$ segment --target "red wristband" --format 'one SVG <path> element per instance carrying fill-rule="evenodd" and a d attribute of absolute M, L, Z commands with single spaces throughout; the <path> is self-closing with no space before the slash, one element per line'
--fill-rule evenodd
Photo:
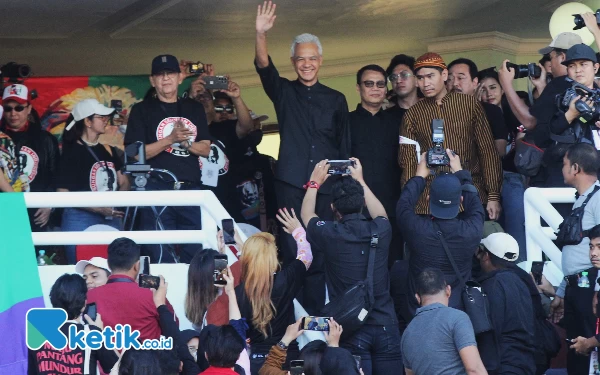
<path fill-rule="evenodd" d="M 308 184 L 303 185 L 304 190 L 305 189 L 314 188 L 318 190 L 320 187 L 320 186 L 317 182 L 313 181 L 310 181 L 306 183 Z"/>

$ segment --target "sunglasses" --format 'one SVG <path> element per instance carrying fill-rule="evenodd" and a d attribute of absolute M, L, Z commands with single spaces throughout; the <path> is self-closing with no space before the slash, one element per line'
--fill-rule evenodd
<path fill-rule="evenodd" d="M 386 86 L 386 82 L 384 81 L 378 81 L 376 82 L 368 80 L 369 81 L 363 81 L 364 86 L 368 88 L 371 88 L 375 86 L 376 84 L 377 88 L 385 88 Z"/>
<path fill-rule="evenodd" d="M 390 82 L 394 83 L 400 80 L 408 80 L 409 78 L 415 76 L 411 73 L 406 71 L 404 71 L 398 74 L 391 74 L 389 78 Z"/>
<path fill-rule="evenodd" d="M 8 105 L 5 105 L 3 106 L 4 112 L 11 112 L 14 110 L 17 112 L 21 112 L 25 110 L 28 106 L 18 105 L 14 107 L 12 107 Z"/>
<path fill-rule="evenodd" d="M 234 112 L 234 108 L 230 106 L 225 106 L 217 105 L 219 106 L 215 106 L 215 111 L 218 112 L 223 112 L 232 113 Z"/>

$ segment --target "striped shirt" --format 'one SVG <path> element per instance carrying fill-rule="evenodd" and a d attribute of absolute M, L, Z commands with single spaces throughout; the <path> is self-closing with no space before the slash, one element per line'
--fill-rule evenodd
<path fill-rule="evenodd" d="M 459 93 L 449 93 L 442 100 L 442 105 L 437 105 L 435 99 L 426 98 L 416 103 L 405 113 L 401 129 L 401 135 L 418 142 L 422 153 L 433 147 L 431 123 L 433 119 L 444 119 L 444 140 L 443 147 L 453 150 L 460 158 L 463 169 L 470 171 L 475 185 L 478 190 L 482 203 L 486 204 L 488 200 L 493 201 L 499 201 L 503 177 L 502 173 L 501 160 L 494 145 L 493 136 L 483 108 L 473 96 Z M 416 172 L 417 162 L 415 145 L 400 144 L 399 163 L 403 171 L 401 182 L 402 187 Z M 416 209 L 416 214 L 425 214 L 429 213 L 428 197 L 430 184 L 434 177 L 430 175 L 427 179 L 427 185 L 417 204 Z M 437 167 L 436 172 L 450 172 L 450 167 Z"/>

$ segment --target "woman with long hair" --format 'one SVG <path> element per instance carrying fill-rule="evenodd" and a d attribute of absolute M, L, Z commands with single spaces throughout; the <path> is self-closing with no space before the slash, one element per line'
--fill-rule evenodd
<path fill-rule="evenodd" d="M 76 104 L 67 122 L 63 135 L 63 151 L 59 164 L 59 171 L 56 183 L 58 192 L 81 191 L 106 191 L 129 190 L 129 180 L 120 171 L 123 163 L 117 155 L 117 150 L 113 147 L 101 144 L 98 137 L 103 134 L 112 114 L 116 110 L 104 106 L 95 99 L 85 99 Z M 62 218 L 62 231 L 82 231 L 92 225 L 103 224 L 119 229 L 124 212 L 108 207 L 92 208 L 68 208 L 64 210 Z M 65 246 L 69 264 L 76 264 L 75 246 Z"/>
<path fill-rule="evenodd" d="M 236 289 L 236 295 L 242 315 L 249 321 L 248 337 L 252 354 L 251 359 L 251 373 L 256 375 L 262 366 L 271 347 L 279 343 L 289 325 L 295 321 L 293 300 L 302 286 L 306 273 L 312 262 L 312 253 L 310 245 L 306 239 L 306 232 L 296 217 L 293 208 L 290 212 L 285 209 L 279 211 L 277 217 L 283 223 L 285 231 L 293 236 L 297 245 L 297 258 L 285 267 L 280 267 L 277 257 L 277 249 L 273 235 L 263 232 L 255 234 L 244 243 L 240 260 L 242 270 L 241 283 Z M 293 351 L 297 354 L 297 345 L 294 345 L 293 350 L 289 351 L 288 359 L 295 359 Z"/>

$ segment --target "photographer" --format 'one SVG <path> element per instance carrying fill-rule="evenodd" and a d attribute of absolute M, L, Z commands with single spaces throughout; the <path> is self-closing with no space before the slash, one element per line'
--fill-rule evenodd
<path fill-rule="evenodd" d="M 410 264 L 408 278 L 415 280 L 426 267 L 435 267 L 443 272 L 452 290 L 459 291 L 463 288 L 449 260 L 437 232 L 442 232 L 463 278 L 468 281 L 471 276 L 472 257 L 482 238 L 484 213 L 469 172 L 462 169 L 460 158 L 447 149 L 452 174 L 442 174 L 436 177 L 431 184 L 429 203 L 431 216 L 415 214 L 415 207 L 426 186 L 426 180 L 430 173 L 424 152 L 417 168 L 416 175 L 406 183 L 397 206 L 397 217 L 402 227 L 409 251 Z M 418 305 L 415 296 L 414 282 L 408 282 L 402 315 L 406 323 L 410 321 Z M 448 303 L 451 308 L 463 309 L 460 293 L 453 293 Z M 461 203 L 464 210 L 460 217 L 458 216 Z"/>
<path fill-rule="evenodd" d="M 145 144 L 146 157 L 152 168 L 168 170 L 174 174 L 181 183 L 181 190 L 197 190 L 201 188 L 201 175 L 198 156 L 208 156 L 210 149 L 210 137 L 203 107 L 198 103 L 190 99 L 178 99 L 178 88 L 185 77 L 176 58 L 171 55 L 161 55 L 153 58 L 150 81 L 155 90 L 155 94 L 136 104 L 132 107 L 124 140 L 125 146 L 140 141 Z M 147 207 L 141 208 L 141 230 L 157 230 L 159 218 L 165 230 L 201 230 L 201 216 L 199 206 L 168 208 L 161 210 L 160 206 L 157 211 Z M 150 256 L 153 263 L 175 261 L 173 253 L 162 251 L 162 246 L 146 245 L 143 252 Z M 146 186 L 146 190 L 173 190 L 173 180 L 169 177 L 163 179 L 153 174 Z M 198 244 L 181 245 L 180 261 L 189 263 L 198 249 Z"/>

